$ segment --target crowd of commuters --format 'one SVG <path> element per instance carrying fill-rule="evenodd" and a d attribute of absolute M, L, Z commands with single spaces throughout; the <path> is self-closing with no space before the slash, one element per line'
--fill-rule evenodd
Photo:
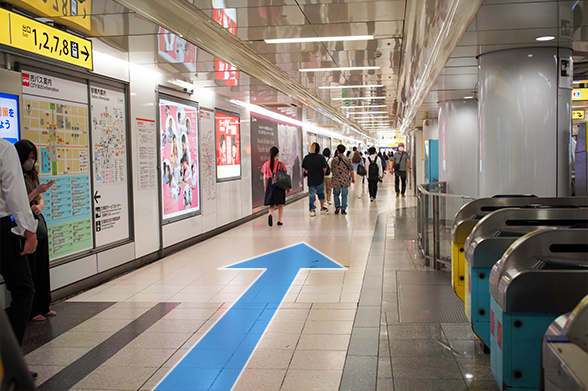
<path fill-rule="evenodd" d="M 333 152 L 330 148 L 324 148 L 321 153 L 320 145 L 315 142 L 310 145 L 309 152 L 304 158 L 301 165 L 304 175 L 307 179 L 310 217 L 315 217 L 317 213 L 316 199 L 318 198 L 320 206 L 320 213 L 328 213 L 327 205 L 334 205 L 336 214 L 346 215 L 351 184 L 353 184 L 352 197 L 361 198 L 367 184 L 369 197 L 371 202 L 375 201 L 377 197 L 378 187 L 387 172 L 395 178 L 395 186 L 396 196 L 405 197 L 406 189 L 407 173 L 411 173 L 410 157 L 404 149 L 404 144 L 400 143 L 396 153 L 390 152 L 377 152 L 375 147 L 370 147 L 366 152 L 366 157 L 356 146 L 349 150 L 340 143 Z M 283 225 L 282 218 L 286 195 L 286 191 L 272 185 L 272 179 L 280 169 L 286 172 L 286 168 L 279 160 L 279 150 L 275 146 L 270 149 L 270 158 L 263 166 L 261 171 L 264 175 L 265 200 L 264 205 L 269 206 L 268 225 L 273 227 L 273 212 L 278 206 L 278 226 Z"/>

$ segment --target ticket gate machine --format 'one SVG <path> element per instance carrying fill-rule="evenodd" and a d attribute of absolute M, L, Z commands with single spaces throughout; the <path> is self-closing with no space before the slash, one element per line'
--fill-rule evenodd
<path fill-rule="evenodd" d="M 451 279 L 453 288 L 460 299 L 465 302 L 465 277 L 467 269 L 464 251 L 465 240 L 479 220 L 489 213 L 501 209 L 511 207 L 520 207 L 528 205 L 573 205 L 583 207 L 588 207 L 588 198 L 584 197 L 573 198 L 571 197 L 558 197 L 542 198 L 534 196 L 499 196 L 488 198 L 482 198 L 474 200 L 463 206 L 455 216 L 452 227 L 452 257 L 451 261 L 452 273 Z"/>
<path fill-rule="evenodd" d="M 465 245 L 465 257 L 467 261 L 466 286 L 465 294 L 466 313 L 474 332 L 483 342 L 487 348 L 490 344 L 490 297 L 488 281 L 492 267 L 496 263 L 515 240 L 528 233 L 543 227 L 568 227 L 588 222 L 588 208 L 560 208 L 542 207 L 532 208 L 524 207 L 522 208 L 506 208 L 488 214 L 477 223 L 466 240 Z"/>
<path fill-rule="evenodd" d="M 491 369 L 498 384 L 504 390 L 539 390 L 541 381 L 541 357 L 542 337 L 551 323 L 559 316 L 574 309 L 579 301 L 588 294 L 588 228 L 543 228 L 523 236 L 513 243 L 500 260 L 493 266 L 490 277 L 490 329 Z"/>
<path fill-rule="evenodd" d="M 544 383 L 542 388 L 548 391 L 554 390 L 561 391 L 579 391 L 588 389 L 588 296 L 586 296 L 571 313 L 564 314 L 556 319 L 549 327 L 543 338 L 542 358 L 543 362 Z"/>

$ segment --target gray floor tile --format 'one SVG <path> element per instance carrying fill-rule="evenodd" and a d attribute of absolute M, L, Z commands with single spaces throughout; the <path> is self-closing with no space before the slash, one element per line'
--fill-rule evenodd
<path fill-rule="evenodd" d="M 376 391 L 393 391 L 394 389 L 394 383 L 393 379 L 387 378 L 378 378 L 377 380 Z"/>
<path fill-rule="evenodd" d="M 354 327 L 378 327 L 380 323 L 381 311 L 380 305 L 376 306 L 359 306 L 356 315 L 355 320 Z"/>
<path fill-rule="evenodd" d="M 467 391 L 468 387 L 464 381 L 459 379 L 432 379 L 413 378 L 409 379 L 395 379 L 394 382 L 395 391 L 413 391 L 417 390 L 422 391 Z"/>
<path fill-rule="evenodd" d="M 474 358 L 457 358 L 456 361 L 461 371 L 466 379 L 470 378 L 480 380 L 493 380 L 494 378 L 491 368 L 490 355 L 481 356 Z"/>
<path fill-rule="evenodd" d="M 378 379 L 383 378 L 392 378 L 392 374 L 391 359 L 384 356 L 380 355 L 378 359 L 378 364 L 377 377 Z"/>
<path fill-rule="evenodd" d="M 441 325 L 446 336 L 448 340 L 477 340 L 477 339 L 471 328 L 470 324 L 449 324 L 445 323 Z"/>
<path fill-rule="evenodd" d="M 469 379 L 471 380 L 466 380 L 466 383 L 469 389 L 469 391 L 499 391 L 500 389 L 497 384 L 494 380 L 483 380 Z"/>
<path fill-rule="evenodd" d="M 132 376 L 129 375 L 129 368 L 125 367 L 100 367 L 75 385 L 73 388 L 77 389 L 106 390 L 137 389 L 143 385 L 157 370 L 157 368 L 134 368 L 132 372 Z"/>
<path fill-rule="evenodd" d="M 377 370 L 377 357 L 369 356 L 348 356 L 343 373 L 340 389 L 342 391 L 369 390 L 374 390 L 376 386 Z"/>
<path fill-rule="evenodd" d="M 117 353 L 103 364 L 101 366 L 110 367 L 156 367 L 158 368 L 170 358 L 176 351 L 176 349 L 123 349 Z"/>
<path fill-rule="evenodd" d="M 334 391 L 338 390 L 341 379 L 341 371 L 335 370 L 288 370 L 286 376 L 282 385 L 281 390 L 288 391 L 299 391 L 315 390 Z"/>
<path fill-rule="evenodd" d="M 446 341 L 445 335 L 440 325 L 438 324 L 409 324 L 401 323 L 403 324 L 388 325 L 388 337 L 390 340 L 401 339 L 430 339 Z"/>
<path fill-rule="evenodd" d="M 392 357 L 392 367 L 394 379 L 400 378 L 417 379 L 462 379 L 462 375 L 458 366 L 454 360 L 441 357 L 410 357 L 398 358 Z"/>
<path fill-rule="evenodd" d="M 465 358 L 472 357 L 485 356 L 490 354 L 488 353 L 484 353 L 483 346 L 482 348 L 483 343 L 478 340 L 450 340 L 449 343 L 454 352 L 457 357 Z"/>
<path fill-rule="evenodd" d="M 419 357 L 423 356 L 430 357 L 444 357 L 449 359 L 453 359 L 453 355 L 452 351 L 448 349 L 436 340 L 432 339 L 410 339 L 404 340 L 399 339 L 395 340 L 390 340 L 390 354 L 392 358 L 415 357 Z"/>
<path fill-rule="evenodd" d="M 360 356 L 371 355 L 375 356 L 378 355 L 379 339 L 379 335 L 380 333 L 379 328 L 361 328 L 355 327 L 352 333 L 348 353 L 350 355 L 356 355 Z"/>

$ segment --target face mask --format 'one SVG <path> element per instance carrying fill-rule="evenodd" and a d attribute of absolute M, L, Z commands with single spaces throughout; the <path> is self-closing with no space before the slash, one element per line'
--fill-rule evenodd
<path fill-rule="evenodd" d="M 34 162 L 30 160 L 28 160 L 23 164 L 23 168 L 26 172 L 31 171 L 34 165 Z"/>
<path fill-rule="evenodd" d="M 405 151 L 404 150 L 404 147 L 400 147 L 397 149 L 401 152 Z"/>

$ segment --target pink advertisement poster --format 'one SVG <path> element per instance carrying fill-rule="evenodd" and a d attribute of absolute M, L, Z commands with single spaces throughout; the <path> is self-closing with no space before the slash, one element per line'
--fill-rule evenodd
<path fill-rule="evenodd" d="M 198 146 L 198 109 L 199 108 L 160 98 L 159 103 L 161 145 L 162 171 L 162 190 L 163 220 L 168 219 L 186 214 L 200 211 L 199 187 Z"/>

